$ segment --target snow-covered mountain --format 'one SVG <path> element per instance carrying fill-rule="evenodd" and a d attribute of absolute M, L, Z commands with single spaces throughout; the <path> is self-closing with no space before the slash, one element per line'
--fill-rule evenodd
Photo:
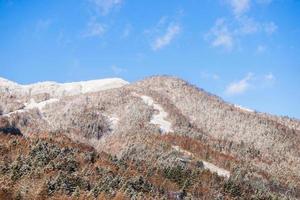
<path fill-rule="evenodd" d="M 260 113 L 232 104 L 225 102 L 220 98 L 191 85 L 184 81 L 173 77 L 163 76 L 155 76 L 130 84 L 122 79 L 114 78 L 82 82 L 66 83 L 45 82 L 27 85 L 22 85 L 0 78 L 0 131 L 6 134 L 18 134 L 25 138 L 66 137 L 77 144 L 84 144 L 94 149 L 98 152 L 104 152 L 125 160 L 132 159 L 144 163 L 148 168 L 155 167 L 178 166 L 192 170 L 196 169 L 195 163 L 210 173 L 214 173 L 228 184 L 240 183 L 237 187 L 244 191 L 246 182 L 251 190 L 261 192 L 261 187 L 276 195 L 298 198 L 300 194 L 300 124 L 299 120 L 269 115 L 264 113 Z M 198 188 L 194 185 L 188 186 L 186 190 L 192 199 L 198 199 L 196 188 L 192 191 L 191 187 Z M 242 194 L 232 194 L 233 187 L 228 192 L 225 186 L 222 190 L 223 197 L 233 198 Z M 169 191 L 173 191 L 172 187 L 160 186 Z M 146 179 L 157 186 L 158 182 Z M 215 188 L 210 190 L 216 192 L 220 190 Z"/>
<path fill-rule="evenodd" d="M 119 78 L 112 78 L 96 80 L 85 81 L 77 82 L 66 83 L 48 82 L 41 82 L 33 84 L 25 85 L 21 85 L 3 78 L 0 78 L 1 91 L 6 91 L 12 93 L 22 92 L 26 94 L 33 95 L 37 95 L 45 93 L 50 95 L 52 97 L 56 97 L 69 96 L 88 93 L 92 92 L 96 92 L 109 89 L 121 87 L 125 85 L 130 84 L 128 82 Z"/>

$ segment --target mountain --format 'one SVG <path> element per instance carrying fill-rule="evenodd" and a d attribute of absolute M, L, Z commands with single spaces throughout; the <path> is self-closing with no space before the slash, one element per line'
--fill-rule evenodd
<path fill-rule="evenodd" d="M 257 112 L 224 101 L 220 98 L 175 77 L 161 76 L 154 76 L 131 84 L 119 78 L 69 83 L 45 82 L 27 85 L 22 85 L 0 78 L 0 150 L 1 154 L 0 171 L 0 199 L 18 198 L 31 199 L 150 199 L 279 199 L 283 198 L 300 199 L 300 120 Z"/>

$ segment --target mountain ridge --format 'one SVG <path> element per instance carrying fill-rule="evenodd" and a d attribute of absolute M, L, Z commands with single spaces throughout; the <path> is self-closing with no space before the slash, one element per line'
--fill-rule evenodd
<path fill-rule="evenodd" d="M 281 190 L 286 192 L 294 188 L 293 198 L 300 194 L 300 158 L 300 132 L 298 120 L 286 118 L 255 112 L 249 112 L 226 102 L 219 97 L 196 87 L 181 79 L 167 76 L 153 76 L 143 80 L 128 84 L 123 83 L 107 89 L 83 93 L 50 93 L 46 90 L 39 93 L 28 93 L 17 90 L 1 89 L 0 106 L 2 110 L 0 117 L 0 128 L 7 130 L 12 127 L 18 130 L 26 137 L 31 138 L 43 136 L 64 135 L 76 143 L 81 143 L 92 147 L 98 152 L 104 152 L 127 160 L 134 158 L 151 166 L 155 163 L 161 167 L 177 165 L 188 167 L 198 160 L 203 168 L 213 173 L 222 174 L 231 174 L 224 177 L 230 181 L 234 177 L 237 169 L 247 169 L 250 173 L 251 180 L 261 180 L 266 188 L 273 192 L 281 194 Z"/>

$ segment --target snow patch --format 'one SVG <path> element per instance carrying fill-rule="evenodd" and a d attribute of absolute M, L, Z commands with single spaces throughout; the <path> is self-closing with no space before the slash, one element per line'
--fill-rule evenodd
<path fill-rule="evenodd" d="M 153 106 L 154 109 L 159 111 L 158 112 L 158 113 L 153 115 L 151 120 L 150 123 L 157 125 L 159 125 L 160 129 L 163 132 L 161 133 L 173 132 L 172 128 L 171 127 L 171 122 L 167 121 L 166 119 L 168 115 L 168 113 L 164 111 L 164 110 L 160 104 L 156 104 L 152 98 L 148 96 L 143 95 L 141 96 L 140 96 L 144 102 L 145 103 L 149 106 Z"/>
<path fill-rule="evenodd" d="M 110 117 L 109 119 L 113 126 L 115 127 L 119 121 L 119 118 L 115 117 Z"/>
<path fill-rule="evenodd" d="M 44 107 L 48 105 L 59 101 L 59 99 L 52 98 L 54 99 L 49 99 L 38 103 L 37 104 L 33 98 L 32 100 L 31 98 L 30 103 L 25 103 L 25 108 L 23 109 L 27 110 L 36 108 L 40 110 L 41 111 L 42 111 Z"/>
<path fill-rule="evenodd" d="M 1 116 L 5 117 L 8 117 L 14 114 L 25 112 L 25 110 L 24 109 L 20 109 L 20 110 L 13 111 L 5 114 Z"/>
<path fill-rule="evenodd" d="M 254 112 L 254 110 L 240 106 L 241 105 L 236 105 L 236 104 L 233 106 L 244 111 L 249 112 Z"/>
<path fill-rule="evenodd" d="M 113 130 L 115 129 L 118 124 L 118 123 L 120 119 L 118 117 L 114 116 L 109 116 L 108 114 L 102 113 L 103 116 L 107 117 L 110 123 L 110 129 Z M 96 113 L 99 115 L 100 115 L 100 112 Z"/>
<path fill-rule="evenodd" d="M 112 131 L 116 129 L 117 125 L 118 125 L 119 119 L 118 117 L 108 116 L 106 115 L 108 118 L 110 122 L 110 128 Z"/>
<path fill-rule="evenodd" d="M 56 99 L 52 98 L 54 99 L 50 99 L 37 103 L 36 103 L 34 99 L 31 99 L 29 103 L 24 103 L 25 107 L 21 109 L 5 114 L 2 116 L 7 116 L 7 117 L 13 114 L 20 113 L 24 112 L 28 110 L 35 109 L 35 108 L 39 110 L 40 111 L 41 111 L 48 105 L 59 101 L 59 99 Z"/>
<path fill-rule="evenodd" d="M 14 82 L 0 77 L 0 85 L 5 87 L 8 86 L 18 86 L 18 84 Z"/>
<path fill-rule="evenodd" d="M 208 169 L 210 171 L 218 174 L 218 176 L 220 176 L 228 178 L 230 177 L 230 173 L 229 171 L 222 168 L 220 168 L 213 164 L 205 161 L 201 160 L 203 164 L 204 169 Z M 194 154 L 181 148 L 181 147 L 173 145 L 172 148 L 177 151 L 181 153 L 185 156 L 189 157 L 190 159 L 194 157 Z"/>
<path fill-rule="evenodd" d="M 218 175 L 224 177 L 228 178 L 230 177 L 230 173 L 229 171 L 222 168 L 220 168 L 213 164 L 202 160 L 204 168 L 209 170 L 209 171 L 217 173 Z"/>
<path fill-rule="evenodd" d="M 185 150 L 180 147 L 176 145 L 172 145 L 172 148 L 177 151 L 185 155 L 186 156 L 190 157 L 191 158 L 194 156 L 193 153 L 190 152 Z"/>

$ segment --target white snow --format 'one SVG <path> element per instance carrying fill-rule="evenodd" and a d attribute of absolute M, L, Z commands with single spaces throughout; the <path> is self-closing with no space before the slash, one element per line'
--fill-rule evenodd
<path fill-rule="evenodd" d="M 115 129 L 119 121 L 119 118 L 117 117 L 111 116 L 107 116 L 110 122 L 110 127 L 113 131 Z"/>
<path fill-rule="evenodd" d="M 45 82 L 34 84 L 24 86 L 26 89 L 27 87 L 31 94 L 48 93 L 58 97 L 64 96 L 68 96 L 93 92 L 101 91 L 109 89 L 118 88 L 128 84 L 130 83 L 118 78 L 111 78 L 109 79 L 104 79 L 85 81 L 78 82 L 64 83 L 49 82 Z"/>
<path fill-rule="evenodd" d="M 22 87 L 18 84 L 14 82 L 8 80 L 0 77 L 0 92 L 4 92 L 11 91 L 20 93 L 24 92 Z"/>
<path fill-rule="evenodd" d="M 112 78 L 95 80 L 76 82 L 67 83 L 47 82 L 41 82 L 33 84 L 25 85 L 18 84 L 14 82 L 1 78 L 0 79 L 0 89 L 5 89 L 7 88 L 12 91 L 18 91 L 22 90 L 22 92 L 33 95 L 45 93 L 49 93 L 53 97 L 71 96 L 74 95 L 100 91 L 109 89 L 118 88 L 123 86 L 129 84 L 128 82 L 122 79 L 118 78 Z"/>
<path fill-rule="evenodd" d="M 213 164 L 202 160 L 204 167 L 204 168 L 209 170 L 209 171 L 217 173 L 218 175 L 224 177 L 228 178 L 230 177 L 230 173 L 229 171 L 222 168 L 220 168 Z"/>
<path fill-rule="evenodd" d="M 49 99 L 38 103 L 37 104 L 33 98 L 32 100 L 31 98 L 30 103 L 25 103 L 25 108 L 23 109 L 27 110 L 36 108 L 40 110 L 41 112 L 45 106 L 59 101 L 59 99 L 51 98 L 53 99 Z"/>
<path fill-rule="evenodd" d="M 24 109 L 20 109 L 20 110 L 13 111 L 2 115 L 4 117 L 8 117 L 13 114 L 20 113 L 24 112 L 25 110 Z"/>
<path fill-rule="evenodd" d="M 16 85 L 14 86 L 18 85 L 18 84 L 14 82 L 0 77 L 0 85 L 3 86 L 9 86 Z"/>
<path fill-rule="evenodd" d="M 41 113 L 45 107 L 46 106 L 48 105 L 59 101 L 59 99 L 51 98 L 53 99 L 49 99 L 38 103 L 36 103 L 34 99 L 31 99 L 29 103 L 25 103 L 24 105 L 26 106 L 24 108 L 17 110 L 14 111 L 3 115 L 4 116 L 9 116 L 16 113 L 21 113 L 26 111 L 29 110 L 37 108 Z"/>
<path fill-rule="evenodd" d="M 110 122 L 111 122 L 113 127 L 115 127 L 119 121 L 119 118 L 117 117 L 109 117 Z"/>
<path fill-rule="evenodd" d="M 243 107 L 239 105 L 234 104 L 236 105 L 233 106 L 244 111 L 249 112 L 253 112 L 255 111 L 248 108 Z"/>
<path fill-rule="evenodd" d="M 194 156 L 193 153 L 190 152 L 183 149 L 176 145 L 172 145 L 172 148 L 181 153 L 185 155 L 185 156 L 192 157 Z"/>
<path fill-rule="evenodd" d="M 97 116 L 98 115 L 102 114 L 103 116 L 107 117 L 110 123 L 110 126 L 111 130 L 112 130 L 116 129 L 116 125 L 117 127 L 119 120 L 120 122 L 119 116 L 118 118 L 115 114 L 111 115 L 104 113 L 97 112 Z"/>
<path fill-rule="evenodd" d="M 158 113 L 153 115 L 151 120 L 150 123 L 157 125 L 159 125 L 160 129 L 163 132 L 161 133 L 173 132 L 172 128 L 171 127 L 171 122 L 167 121 L 166 119 L 168 115 L 168 113 L 164 111 L 164 110 L 160 104 L 156 104 L 152 98 L 148 96 L 143 95 L 141 96 L 140 96 L 144 102 L 145 103 L 150 106 L 154 106 L 152 107 L 156 110 L 158 110 Z"/>
<path fill-rule="evenodd" d="M 204 169 L 207 169 L 212 172 L 216 173 L 220 176 L 228 178 L 230 177 L 230 173 L 229 171 L 222 168 L 220 168 L 213 164 L 205 161 L 201 160 L 203 164 Z M 185 156 L 190 157 L 188 158 L 193 158 L 194 156 L 194 154 L 181 148 L 181 147 L 173 145 L 172 148 L 181 153 Z"/>

